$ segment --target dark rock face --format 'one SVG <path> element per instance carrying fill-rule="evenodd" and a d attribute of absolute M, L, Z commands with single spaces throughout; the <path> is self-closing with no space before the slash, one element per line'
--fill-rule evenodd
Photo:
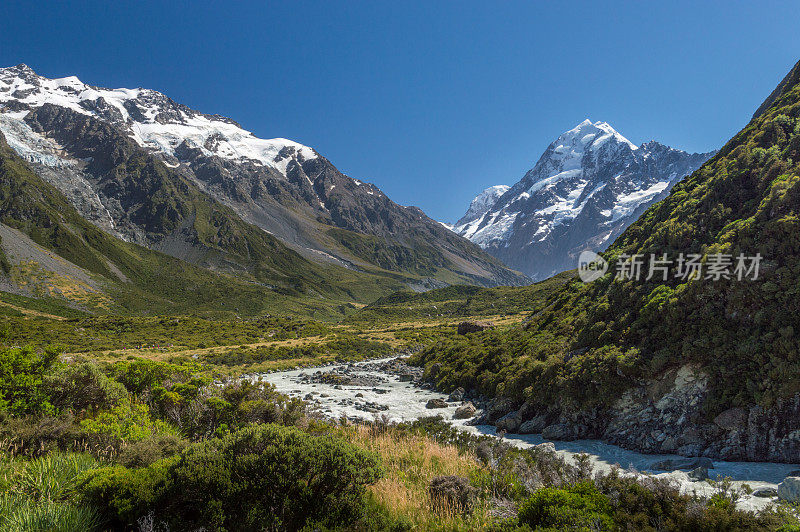
<path fill-rule="evenodd" d="M 443 399 L 436 398 L 434 399 L 430 399 L 426 404 L 426 408 L 431 409 L 447 408 L 449 406 L 447 402 Z"/>
<path fill-rule="evenodd" d="M 463 335 L 476 332 L 481 332 L 490 328 L 494 328 L 494 324 L 490 322 L 483 322 L 481 321 L 475 322 L 466 321 L 459 323 L 457 331 L 458 335 Z"/>
<path fill-rule="evenodd" d="M 459 406 L 456 410 L 453 417 L 455 419 L 466 419 L 470 418 L 474 416 L 476 412 L 476 408 L 470 402 L 465 405 Z"/>
<path fill-rule="evenodd" d="M 493 424 L 500 430 L 525 434 L 539 434 L 551 440 L 598 439 L 635 451 L 657 454 L 666 453 L 684 456 L 688 459 L 679 463 L 662 464 L 664 469 L 694 469 L 698 467 L 710 467 L 710 458 L 732 461 L 800 462 L 800 394 L 777 402 L 775 406 L 767 410 L 762 407 L 734 408 L 722 412 L 710 420 L 704 410 L 708 384 L 707 377 L 696 367 L 686 365 L 666 372 L 659 377 L 627 391 L 610 409 L 577 412 L 556 402 L 545 410 L 538 410 L 527 403 L 518 408 L 511 398 L 498 398 L 491 401 L 483 415 L 475 422 Z"/>

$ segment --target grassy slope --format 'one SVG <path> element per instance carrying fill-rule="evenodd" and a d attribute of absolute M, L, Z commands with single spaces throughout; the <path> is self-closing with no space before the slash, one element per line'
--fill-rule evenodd
<path fill-rule="evenodd" d="M 442 363 L 441 386 L 472 385 L 490 395 L 513 395 L 545 405 L 555 395 L 582 406 L 606 404 L 639 379 L 686 362 L 701 363 L 712 375 L 710 411 L 755 402 L 765 405 L 800 390 L 799 344 L 795 330 L 800 328 L 797 279 L 800 274 L 800 170 L 800 68 L 795 67 L 777 98 L 698 171 L 678 184 L 664 201 L 652 207 L 615 242 L 605 255 L 612 263 L 621 253 L 667 253 L 674 258 L 679 252 L 708 255 L 719 252 L 735 255 L 760 253 L 765 258 L 760 279 L 754 282 L 692 280 L 661 283 L 614 280 L 614 266 L 604 278 L 587 286 L 575 280 L 551 296 L 545 309 L 534 312 L 525 330 L 517 328 L 448 339 L 419 354 L 419 363 Z"/>
<path fill-rule="evenodd" d="M 84 220 L 58 191 L 35 175 L 19 157 L 0 138 L 0 221 L 24 233 L 38 244 L 96 276 L 117 305 L 110 311 L 126 313 L 152 312 L 221 311 L 255 314 L 266 312 L 291 312 L 327 319 L 352 311 L 352 302 L 367 302 L 403 285 L 397 277 L 354 273 L 343 268 L 319 266 L 309 262 L 276 241 L 259 252 L 270 259 L 257 263 L 259 269 L 254 278 L 237 278 L 223 274 L 216 274 L 155 251 L 121 241 L 103 232 Z M 127 281 L 121 280 L 116 271 L 121 272 Z"/>

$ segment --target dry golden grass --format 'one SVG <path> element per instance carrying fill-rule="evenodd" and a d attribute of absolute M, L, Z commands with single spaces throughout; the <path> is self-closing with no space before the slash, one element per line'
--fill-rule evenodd
<path fill-rule="evenodd" d="M 490 521 L 488 509 L 482 505 L 478 505 L 472 515 L 466 517 L 453 508 L 434 509 L 428 494 L 428 485 L 434 477 L 445 475 L 469 477 L 484 468 L 474 457 L 460 453 L 456 447 L 439 444 L 425 437 L 401 435 L 393 431 L 379 431 L 363 426 L 355 426 L 353 430 L 353 443 L 380 455 L 386 471 L 385 477 L 369 488 L 373 495 L 380 504 L 386 508 L 392 516 L 410 518 L 415 530 L 479 530 L 485 528 Z"/>

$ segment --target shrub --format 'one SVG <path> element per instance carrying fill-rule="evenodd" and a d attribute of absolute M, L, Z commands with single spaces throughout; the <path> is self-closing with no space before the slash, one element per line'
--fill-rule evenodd
<path fill-rule="evenodd" d="M 519 510 L 519 519 L 521 523 L 534 527 L 552 527 L 560 529 L 576 529 L 609 530 L 613 529 L 613 521 L 611 515 L 611 506 L 608 499 L 600 493 L 592 482 L 587 481 L 565 488 L 544 488 L 539 490 L 531 497 L 522 504 Z"/>
<path fill-rule="evenodd" d="M 378 457 L 336 438 L 311 436 L 296 429 L 267 424 L 251 426 L 226 436 L 192 445 L 176 457 L 159 461 L 146 468 L 135 470 L 118 467 L 95 471 L 88 475 L 83 484 L 87 497 L 110 512 L 109 518 L 118 525 L 130 525 L 139 517 L 153 511 L 175 527 L 248 530 L 281 529 L 297 530 L 310 521 L 345 524 L 359 518 L 363 512 L 365 486 L 376 481 L 382 473 Z"/>
<path fill-rule="evenodd" d="M 41 353 L 37 353 L 33 347 L 0 349 L 0 410 L 7 409 L 15 415 L 27 414 L 52 413 L 54 409 L 48 398 L 44 381 L 44 376 L 50 369 L 56 360 L 58 353 L 54 348 L 50 348 Z"/>
<path fill-rule="evenodd" d="M 124 386 L 104 374 L 96 364 L 91 363 L 68 364 L 60 368 L 53 375 L 46 377 L 47 392 L 53 405 L 58 409 L 71 409 L 77 412 L 88 409 L 93 410 L 113 407 L 122 403 L 127 397 L 127 392 Z"/>
<path fill-rule="evenodd" d="M 443 510 L 447 512 L 451 510 L 461 513 L 471 513 L 475 505 L 477 497 L 477 490 L 471 486 L 467 478 L 456 476 L 439 476 L 432 479 L 428 487 L 428 491 L 433 508 L 437 510 Z"/>
<path fill-rule="evenodd" d="M 173 433 L 174 429 L 162 421 L 151 419 L 148 408 L 144 405 L 135 403 L 131 404 L 126 402 L 107 411 L 102 412 L 95 417 L 81 421 L 80 425 L 87 433 L 101 435 L 114 442 L 136 442 L 152 436 L 157 435 Z"/>

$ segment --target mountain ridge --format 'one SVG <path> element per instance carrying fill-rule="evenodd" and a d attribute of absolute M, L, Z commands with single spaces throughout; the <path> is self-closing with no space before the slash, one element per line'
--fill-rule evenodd
<path fill-rule="evenodd" d="M 464 216 L 454 228 L 455 232 L 471 240 L 507 264 L 539 280 L 574 267 L 579 253 L 584 250 L 601 251 L 621 233 L 647 206 L 664 197 L 674 183 L 697 167 L 714 153 L 690 154 L 653 141 L 636 146 L 605 122 L 592 122 L 588 118 L 575 127 L 563 133 L 548 146 L 533 168 L 478 215 Z"/>
<path fill-rule="evenodd" d="M 178 241 L 165 241 L 167 230 L 154 239 L 152 229 L 132 222 L 129 211 L 157 214 L 169 204 L 180 205 L 182 200 L 171 194 L 159 208 L 148 204 L 149 198 L 136 192 L 137 183 L 97 174 L 97 150 L 87 150 L 85 146 L 99 145 L 113 135 L 117 144 L 106 151 L 135 151 L 130 143 L 162 162 L 177 194 L 184 188 L 194 189 L 231 210 L 235 216 L 266 231 L 312 262 L 329 263 L 355 270 L 384 270 L 422 278 L 422 284 L 476 283 L 481 285 L 524 284 L 529 279 L 509 269 L 472 244 L 453 235 L 417 208 L 398 206 L 373 185 L 347 177 L 313 149 L 286 139 L 258 139 L 229 118 L 200 113 L 150 89 L 107 89 L 87 85 L 74 76 L 52 80 L 37 75 L 30 67 L 22 65 L 0 69 L 0 127 L 12 146 L 70 198 L 71 202 L 93 223 L 117 236 L 165 251 L 190 261 L 203 261 L 208 255 Z M 42 127 L 39 115 L 54 114 L 59 108 L 62 121 L 42 120 L 50 127 Z M 159 223 L 173 224 L 172 218 L 186 220 L 186 212 L 179 216 L 174 209 Z M 124 199 L 138 194 L 141 201 L 134 205 Z M 58 128 L 71 131 L 69 135 L 59 133 Z M 92 125 L 94 120 L 107 126 Z"/>

